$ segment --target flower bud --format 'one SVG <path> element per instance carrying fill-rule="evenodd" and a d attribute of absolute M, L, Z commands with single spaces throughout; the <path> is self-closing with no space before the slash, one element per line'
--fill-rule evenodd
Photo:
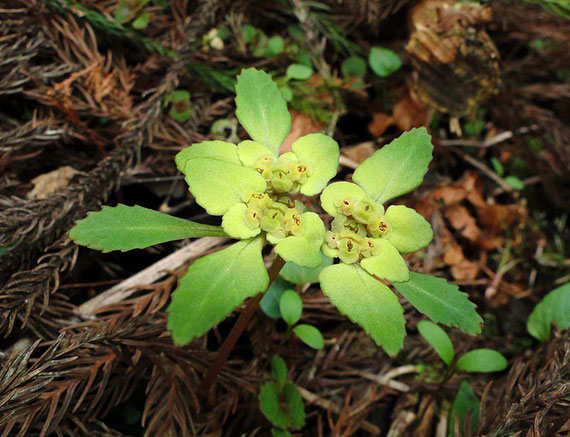
<path fill-rule="evenodd" d="M 274 191 L 278 193 L 283 193 L 287 192 L 292 188 L 293 182 L 289 179 L 287 175 L 284 171 L 280 170 L 275 170 L 272 177 L 271 182 Z"/>
<path fill-rule="evenodd" d="M 370 235 L 376 238 L 382 235 L 387 231 L 388 227 L 387 223 L 385 221 L 384 216 L 378 213 L 372 216 L 368 222 L 366 227 Z"/>

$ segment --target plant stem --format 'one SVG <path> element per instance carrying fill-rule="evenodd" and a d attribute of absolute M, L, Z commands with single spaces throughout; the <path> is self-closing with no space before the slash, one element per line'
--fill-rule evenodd
<path fill-rule="evenodd" d="M 262 298 L 265 293 L 261 293 L 252 298 L 247 302 L 244 310 L 241 314 L 219 350 L 210 370 L 203 381 L 202 388 L 203 392 L 208 396 L 210 403 L 213 403 L 213 398 L 214 392 L 209 392 L 218 374 L 235 345 L 251 318 L 255 313 Z M 268 289 L 286 262 L 277 254 L 276 257 L 268 270 L 269 280 Z"/>

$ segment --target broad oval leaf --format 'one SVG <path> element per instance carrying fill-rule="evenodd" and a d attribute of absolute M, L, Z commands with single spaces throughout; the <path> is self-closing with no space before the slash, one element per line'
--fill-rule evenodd
<path fill-rule="evenodd" d="M 369 53 L 369 65 L 375 74 L 381 77 L 387 77 L 402 67 L 402 61 L 399 55 L 390 49 L 379 47 L 372 47 Z"/>
<path fill-rule="evenodd" d="M 281 146 L 291 127 L 291 117 L 285 101 L 276 85 L 268 74 L 253 68 L 243 70 L 237 79 L 236 92 L 236 116 L 253 140 L 264 145 L 277 157 Z"/>
<path fill-rule="evenodd" d="M 433 232 L 430 223 L 426 221 L 424 217 L 412 209 L 402 205 L 392 205 L 386 210 L 385 219 L 388 224 L 388 230 L 383 236 L 401 253 L 409 253 L 414 252 L 428 245 L 433 238 Z"/>
<path fill-rule="evenodd" d="M 391 282 L 399 281 L 399 282 L 409 280 L 409 271 L 406 262 L 394 246 L 388 241 L 380 238 L 373 239 L 373 243 L 377 246 L 380 254 L 373 256 L 361 259 L 361 265 L 367 272 L 376 276 L 381 279 L 385 279 Z"/>
<path fill-rule="evenodd" d="M 228 209 L 224 215 L 223 214 L 222 226 L 224 230 L 230 237 L 238 239 L 244 239 L 253 238 L 261 232 L 261 228 L 252 228 L 248 226 L 245 219 L 247 211 L 247 207 L 245 203 L 236 203 Z"/>
<path fill-rule="evenodd" d="M 291 288 L 292 284 L 278 277 L 273 282 L 261 300 L 259 305 L 263 312 L 269 317 L 275 319 L 281 317 L 281 314 L 279 306 L 279 302 L 282 295 L 286 290 Z"/>
<path fill-rule="evenodd" d="M 313 73 L 313 69 L 309 66 L 304 65 L 295 63 L 288 66 L 286 70 L 286 77 L 291 79 L 298 80 L 306 80 L 311 77 Z"/>
<path fill-rule="evenodd" d="M 406 334 L 403 310 L 395 294 L 386 286 L 356 265 L 336 264 L 326 268 L 320 273 L 319 278 L 323 292 L 339 310 L 343 314 L 362 327 L 373 339 L 379 345 L 391 356 L 395 355 L 403 346 L 403 341 Z"/>
<path fill-rule="evenodd" d="M 467 381 L 462 381 L 459 389 L 450 411 L 449 418 L 449 423 L 447 437 L 465 436 L 465 424 L 468 420 L 470 424 L 470 434 L 474 436 L 479 424 L 479 416 L 480 402 Z M 457 425 L 458 433 L 454 432 Z"/>
<path fill-rule="evenodd" d="M 379 150 L 360 164 L 354 172 L 353 181 L 362 187 L 368 195 L 383 204 L 390 199 L 408 193 L 420 185 L 428 169 L 428 165 L 432 158 L 432 149 L 431 138 L 425 127 L 412 129 Z"/>
<path fill-rule="evenodd" d="M 310 347 L 316 350 L 321 350 L 324 346 L 324 340 L 322 335 L 320 331 L 315 327 L 311 325 L 305 324 L 301 324 L 294 327 L 293 331 L 302 341 Z"/>
<path fill-rule="evenodd" d="M 287 262 L 291 262 L 299 266 L 312 268 L 316 268 L 320 266 L 322 262 L 321 253 L 320 249 L 324 241 L 325 229 L 324 224 L 317 214 L 310 212 L 306 212 L 301 215 L 302 225 L 305 229 L 304 235 L 298 236 L 291 235 L 278 242 L 275 248 L 275 252 Z"/>
<path fill-rule="evenodd" d="M 303 303 L 301 298 L 298 293 L 293 290 L 286 290 L 280 298 L 279 305 L 281 316 L 285 322 L 289 325 L 293 325 L 298 322 L 301 316 Z"/>
<path fill-rule="evenodd" d="M 247 298 L 252 297 L 266 290 L 269 282 L 269 278 L 263 260 L 261 251 L 264 244 L 264 238 L 260 236 L 253 239 L 240 241 L 227 248 L 196 260 L 188 269 L 187 273 L 181 278 L 178 288 L 173 292 L 172 301 L 167 310 L 169 314 L 167 327 L 171 332 L 174 343 L 183 345 L 204 334 L 228 315 Z"/>
<path fill-rule="evenodd" d="M 233 144 L 218 140 L 213 141 L 205 141 L 200 143 L 196 143 L 190 146 L 185 148 L 175 156 L 175 162 L 179 171 L 184 174 L 186 174 L 186 165 L 189 160 L 201 158 L 209 158 L 228 162 L 239 165 L 241 164 L 238 154 L 238 147 Z"/>
<path fill-rule="evenodd" d="M 264 384 L 261 388 L 259 396 L 260 408 L 265 417 L 276 427 L 295 430 L 303 427 L 305 422 L 305 412 L 302 398 L 295 384 L 288 382 L 284 384 L 274 382 L 270 382 Z"/>
<path fill-rule="evenodd" d="M 332 178 L 336 175 L 339 163 L 339 157 L 340 155 L 338 143 L 332 138 L 323 134 L 317 133 L 306 135 L 296 140 L 292 145 L 292 152 L 294 152 L 300 161 L 309 164 L 312 169 L 312 173 L 301 187 L 301 193 L 309 196 L 313 196 L 321 192 Z"/>
<path fill-rule="evenodd" d="M 426 315 L 435 322 L 451 327 L 456 327 L 471 335 L 476 335 L 480 333 L 482 320 L 475 310 L 476 305 L 469 301 L 467 294 L 459 291 L 458 287 L 448 283 L 445 279 L 423 274 L 410 272 L 410 280 L 406 282 L 394 282 L 394 286 L 417 310 Z"/>
<path fill-rule="evenodd" d="M 425 320 L 418 322 L 417 327 L 419 332 L 422 336 L 435 350 L 444 363 L 448 366 L 452 363 L 454 356 L 454 349 L 451 340 L 445 331 L 435 323 Z"/>
<path fill-rule="evenodd" d="M 570 281 L 548 293 L 536 306 L 531 313 L 527 322 L 527 330 L 531 335 L 541 341 L 547 341 L 550 336 L 551 324 L 554 323 L 560 331 L 570 328 Z"/>
<path fill-rule="evenodd" d="M 318 283 L 318 276 L 321 270 L 333 263 L 333 259 L 321 254 L 322 263 L 319 267 L 315 268 L 301 267 L 293 263 L 286 263 L 280 272 L 280 276 L 291 283 L 301 285 L 303 284 Z"/>
<path fill-rule="evenodd" d="M 366 74 L 367 69 L 365 60 L 360 57 L 356 56 L 352 56 L 344 60 L 341 65 L 341 71 L 344 78 L 351 77 L 363 78 Z"/>
<path fill-rule="evenodd" d="M 366 195 L 363 189 L 359 186 L 353 183 L 343 181 L 341 182 L 334 182 L 326 187 L 320 196 L 322 208 L 330 215 L 334 217 L 338 215 L 339 212 L 338 205 L 341 200 L 347 198 L 352 198 L 353 201 L 357 201 L 365 197 Z"/>
<path fill-rule="evenodd" d="M 264 193 L 266 188 L 266 182 L 260 174 L 251 168 L 221 160 L 206 158 L 189 159 L 185 165 L 185 179 L 198 204 L 204 208 L 210 215 L 223 215 L 234 205 L 243 201 L 245 197 L 251 193 Z"/>
<path fill-rule="evenodd" d="M 504 370 L 508 364 L 504 356 L 495 350 L 489 349 L 477 349 L 468 352 L 460 358 L 458 359 L 456 367 L 459 371 L 474 373 L 496 372 Z"/>
<path fill-rule="evenodd" d="M 275 380 L 279 382 L 285 382 L 287 377 L 287 367 L 285 361 L 278 355 L 274 355 L 271 360 L 272 375 Z"/>
<path fill-rule="evenodd" d="M 78 244 L 106 252 L 117 250 L 124 251 L 143 248 L 165 242 L 187 238 L 195 238 L 209 236 L 217 236 L 222 237 L 227 236 L 221 227 L 201 224 L 175 217 L 139 206 L 130 206 L 119 204 L 115 207 L 104 206 L 101 211 L 90 212 L 86 218 L 78 221 L 70 231 L 69 237 Z"/>

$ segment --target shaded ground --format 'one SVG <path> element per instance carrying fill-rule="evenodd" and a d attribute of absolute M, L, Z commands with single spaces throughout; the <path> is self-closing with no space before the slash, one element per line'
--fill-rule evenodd
<path fill-rule="evenodd" d="M 526 317 L 543 295 L 569 279 L 567 215 L 570 211 L 570 26 L 568 7 L 547 2 L 541 5 L 493 2 L 486 8 L 430 0 L 412 5 L 407 0 L 340 2 L 151 1 L 135 13 L 149 12 L 150 24 L 139 31 L 112 19 L 118 1 L 17 0 L 0 2 L 0 328 L 3 332 L 0 380 L 0 429 L 4 435 L 224 435 L 269 435 L 270 426 L 257 407 L 256 394 L 275 352 L 286 358 L 290 376 L 303 391 L 307 410 L 306 428 L 298 435 L 336 435 L 444 436 L 448 410 L 464 378 L 481 399 L 480 425 L 475 435 L 555 436 L 568 434 L 570 343 L 567 334 L 554 333 L 548 344 L 540 345 L 525 332 Z M 336 137 L 344 157 L 338 179 L 349 178 L 354 165 L 410 127 L 428 125 L 433 137 L 435 157 L 423 186 L 398 201 L 414 207 L 432 223 L 436 237 L 428 248 L 407 258 L 413 270 L 442 276 L 462 286 L 486 320 L 483 336 L 475 338 L 451 331 L 457 355 L 475 347 L 497 348 L 509 359 L 509 370 L 499 374 L 454 375 L 447 381 L 437 356 L 418 335 L 415 325 L 423 317 L 404 301 L 409 335 L 402 353 L 390 360 L 364 333 L 334 309 L 316 285 L 303 288 L 304 320 L 320 328 L 327 345 L 318 353 L 293 340 L 280 346 L 284 328 L 259 312 L 219 377 L 214 405 L 203 400 L 196 389 L 235 318 L 229 318 L 207 336 L 184 348 L 174 347 L 165 331 L 165 310 L 172 290 L 190 261 L 225 242 L 193 241 L 190 251 L 176 252 L 189 242 L 171 243 L 132 253 L 101 253 L 77 247 L 65 236 L 75 221 L 104 204 L 137 204 L 198 221 L 216 223 L 194 203 L 172 161 L 176 151 L 213 136 L 210 129 L 216 119 L 234 119 L 233 79 L 242 67 L 257 66 L 282 78 L 288 65 L 304 57 L 311 61 L 315 75 L 291 85 L 293 125 L 291 139 L 321 129 Z M 363 79 L 343 77 L 341 63 L 350 56 L 366 56 L 372 46 L 388 47 L 403 57 L 403 68 L 383 79 L 369 71 Z M 178 255 L 162 277 L 134 277 L 134 293 L 119 292 L 117 301 L 91 299 L 175 251 Z M 283 50 L 257 51 L 241 31 L 247 23 L 283 40 Z M 190 91 L 190 118 L 176 122 L 168 100 L 176 89 Z M 206 37 L 213 28 L 228 33 L 222 45 Z M 373 382 L 373 376 L 390 372 L 392 379 Z M 409 364 L 422 364 L 425 373 L 410 372 Z"/>

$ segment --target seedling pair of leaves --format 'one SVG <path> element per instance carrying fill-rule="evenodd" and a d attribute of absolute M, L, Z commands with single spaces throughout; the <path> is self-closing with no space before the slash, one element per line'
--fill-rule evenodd
<path fill-rule="evenodd" d="M 504 370 L 507 366 L 507 361 L 503 355 L 497 351 L 483 348 L 470 351 L 466 353 L 458 359 L 455 368 L 458 371 L 473 373 L 496 372 Z M 454 360 L 455 354 L 451 339 L 443 329 L 433 322 L 424 320 L 419 322 L 417 326 L 419 332 L 434 349 L 438 355 L 447 366 L 450 366 Z"/>
<path fill-rule="evenodd" d="M 272 430 L 272 435 L 281 437 L 290 436 L 289 430 L 297 430 L 303 428 L 305 421 L 305 412 L 303 400 L 295 384 L 287 379 L 287 368 L 285 362 L 279 356 L 275 355 L 271 360 L 272 372 L 272 381 L 266 383 L 262 385 L 259 396 L 260 407 L 262 412 L 265 416 L 277 429 Z"/>
<path fill-rule="evenodd" d="M 274 245 L 275 253 L 286 261 L 302 267 L 316 268 L 322 264 L 322 253 L 341 262 L 323 268 L 318 277 L 323 292 L 340 311 L 362 327 L 388 354 L 393 355 L 401 349 L 406 332 L 403 310 L 396 295 L 378 279 L 389 281 L 415 307 L 434 321 L 448 326 L 457 327 L 472 335 L 479 333 L 481 320 L 466 295 L 442 279 L 409 271 L 401 254 L 420 250 L 432 240 L 430 224 L 415 211 L 402 205 L 393 205 L 384 210 L 383 203 L 417 188 L 427 171 L 433 147 L 425 129 L 413 129 L 376 152 L 355 170 L 352 182 L 336 182 L 327 186 L 338 170 L 339 147 L 332 138 L 321 134 L 311 134 L 300 138 L 292 144 L 292 151 L 279 155 L 280 148 L 291 127 L 291 118 L 279 89 L 266 73 L 248 68 L 238 76 L 236 88 L 236 116 L 251 138 L 236 145 L 221 141 L 206 141 L 182 150 L 176 157 L 176 162 L 197 202 L 210 214 L 222 216 L 222 227 L 205 226 L 138 207 L 119 206 L 91 214 L 72 229 L 69 236 L 80 244 L 105 251 L 134 249 L 177 239 L 207 236 L 229 236 L 239 241 L 227 248 L 199 259 L 191 265 L 173 294 L 168 323 L 174 343 L 185 344 L 205 333 L 247 299 L 267 290 L 269 282 L 261 251 L 266 244 Z M 321 193 L 321 206 L 334 218 L 328 232 L 320 217 L 291 196 L 314 196 Z"/>
<path fill-rule="evenodd" d="M 368 56 L 368 64 L 375 75 L 384 78 L 389 76 L 401 68 L 402 61 L 399 55 L 393 51 L 389 49 L 381 47 L 372 47 Z M 341 65 L 341 72 L 344 78 L 365 78 L 367 71 L 366 61 L 362 58 L 358 56 L 351 56 L 343 61 Z"/>
<path fill-rule="evenodd" d="M 113 12 L 114 19 L 120 24 L 126 24 L 132 21 L 132 27 L 136 29 L 144 29 L 148 24 L 150 20 L 150 14 L 142 9 L 151 0 L 122 0 L 115 8 Z"/>

